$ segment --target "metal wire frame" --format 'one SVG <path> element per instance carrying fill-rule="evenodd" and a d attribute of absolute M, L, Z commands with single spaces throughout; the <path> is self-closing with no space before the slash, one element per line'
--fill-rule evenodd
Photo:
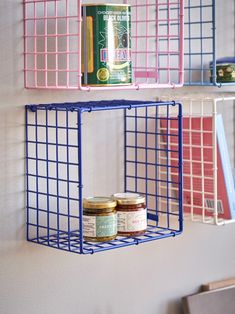
<path fill-rule="evenodd" d="M 81 79 L 81 31 L 82 27 L 81 6 L 81 0 L 23 0 L 24 8 L 24 60 L 25 88 L 73 89 L 87 90 L 118 89 L 169 88 L 182 87 L 184 78 L 183 64 L 184 8 L 184 0 L 124 0 L 119 3 L 131 4 L 132 20 L 132 52 L 133 84 L 129 85 L 106 86 L 82 86 Z"/>
<path fill-rule="evenodd" d="M 233 92 L 226 94 L 219 94 L 199 96 L 193 95 L 184 95 L 180 97 L 183 104 L 183 121 L 182 123 L 183 135 L 183 203 L 184 217 L 194 222 L 198 222 L 220 226 L 235 222 L 234 215 L 235 208 L 234 199 L 235 194 L 233 173 L 234 165 L 234 153 L 230 146 L 234 146 L 234 135 L 233 130 L 229 133 L 225 123 L 233 124 L 234 116 L 234 106 L 235 96 Z M 222 116 L 224 121 L 225 137 L 223 138 L 221 124 L 217 118 Z M 222 161 L 222 155 L 227 155 L 230 154 L 230 160 L 225 159 Z M 233 107 L 233 115 L 227 106 L 230 102 Z M 228 147 L 226 141 L 233 136 Z M 228 122 L 225 116 L 227 110 L 227 116 L 231 117 Z M 223 143 L 217 139 L 219 136 L 223 139 Z M 226 176 L 225 183 L 223 177 Z M 224 184 L 226 187 L 226 192 L 224 189 Z"/>
<path fill-rule="evenodd" d="M 216 10 L 217 0 L 206 0 L 208 1 L 200 0 L 185 0 L 185 36 L 184 40 L 185 44 L 184 46 L 185 66 L 184 68 L 185 72 L 185 81 L 184 85 L 195 86 L 209 86 L 213 85 L 218 87 L 225 86 L 233 86 L 235 83 L 222 83 L 217 81 L 216 61 L 217 59 L 217 29 L 218 13 Z M 235 24 L 235 16 L 233 22 Z"/>
<path fill-rule="evenodd" d="M 88 254 L 141 243 L 178 235 L 183 231 L 182 201 L 182 127 L 181 123 L 182 115 L 181 103 L 171 102 L 148 102 L 119 100 L 117 101 L 110 101 L 37 105 L 26 105 L 26 186 L 27 196 L 26 200 L 27 214 L 27 240 L 32 242 L 75 253 Z M 124 140 L 125 176 L 124 191 L 140 192 L 145 195 L 148 208 L 148 227 L 145 235 L 133 237 L 118 237 L 112 241 L 101 243 L 87 242 L 83 240 L 82 207 L 83 188 L 82 131 L 82 115 L 86 113 L 107 110 L 120 110 L 124 110 Z M 173 153 L 169 143 L 169 137 L 175 136 L 178 146 L 173 152 L 178 156 L 177 166 L 173 166 L 177 172 L 177 179 L 173 180 L 170 175 L 171 167 L 169 155 Z M 172 119 L 178 123 L 178 132 L 171 135 L 169 128 L 171 107 L 178 111 L 178 115 Z M 167 122 L 167 129 L 163 134 L 159 128 L 162 121 Z M 159 168 L 164 168 L 168 176 L 159 177 Z M 170 191 L 171 184 L 177 187 L 177 193 L 172 195 Z M 163 135 L 166 143 L 161 147 L 160 140 Z M 172 204 L 173 200 L 177 205 L 172 210 Z M 130 173 L 132 166 L 134 164 L 134 173 Z M 144 165 L 145 169 L 140 170 Z"/>

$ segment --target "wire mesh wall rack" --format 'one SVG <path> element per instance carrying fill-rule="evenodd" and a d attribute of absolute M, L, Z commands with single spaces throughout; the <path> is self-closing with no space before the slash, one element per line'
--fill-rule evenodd
<path fill-rule="evenodd" d="M 78 0 L 24 0 L 24 60 L 25 88 L 73 89 L 90 90 L 115 88 L 120 89 L 160 88 L 179 87 L 183 86 L 183 57 L 184 7 L 183 0 L 134 0 L 117 1 L 113 3 L 127 4 L 131 5 L 131 42 L 132 84 L 111 86 L 82 86 L 82 70 L 81 66 L 82 58 L 82 1 Z M 90 2 L 84 1 L 85 5 Z"/>
<path fill-rule="evenodd" d="M 234 173 L 235 166 L 234 117 L 234 104 L 235 96 L 233 93 L 225 95 L 219 94 L 199 96 L 191 95 L 179 97 L 183 103 L 183 171 L 183 204 L 184 216 L 192 221 L 218 225 L 224 225 L 230 223 L 235 222 L 235 196 Z M 171 126 L 171 132 L 176 131 L 176 127 L 173 123 Z M 170 146 L 175 147 L 173 141 Z"/>
<path fill-rule="evenodd" d="M 26 162 L 27 218 L 27 239 L 33 242 L 55 248 L 81 254 L 87 254 L 141 243 L 178 235 L 182 232 L 183 227 L 182 206 L 182 136 L 181 131 L 182 111 L 180 103 L 167 102 L 121 101 L 108 101 L 79 103 L 26 105 Z M 124 156 L 124 178 L 123 191 L 145 194 L 148 214 L 148 226 L 145 235 L 130 237 L 118 237 L 113 241 L 95 243 L 85 241 L 83 237 L 83 216 L 82 199 L 87 186 L 83 186 L 85 157 L 83 158 L 83 148 L 89 143 L 83 143 L 83 115 L 92 112 L 98 117 L 98 111 L 122 110 L 124 119 L 122 127 Z M 168 126 L 172 119 L 178 124 L 178 132 L 171 133 L 169 126 L 164 133 L 160 130 L 162 122 Z M 179 145 L 173 151 L 169 145 L 172 136 Z M 170 154 L 177 156 L 177 165 L 170 165 Z M 177 176 L 172 178 L 170 173 L 171 166 L 175 168 Z M 177 110 L 178 114 L 175 118 L 170 117 L 172 109 Z M 171 193 L 171 185 L 176 186 L 176 193 Z M 161 144 L 161 137 L 165 137 L 164 144 Z"/>
<path fill-rule="evenodd" d="M 235 35 L 234 30 L 235 16 L 232 8 L 225 3 L 219 0 L 185 0 L 185 37 L 184 41 L 185 67 L 185 85 L 196 86 L 208 86 L 213 85 L 218 87 L 235 85 L 235 81 L 233 77 L 229 79 L 225 79 L 224 73 L 219 74 L 219 71 L 225 72 L 227 66 L 229 71 L 231 71 L 231 63 L 233 68 L 235 62 L 234 53 L 234 41 Z M 230 43 L 230 48 L 225 52 L 232 55 L 229 59 L 227 55 L 224 55 L 224 51 L 220 50 L 223 46 L 228 47 L 228 43 Z M 223 21 L 223 25 L 219 25 L 219 21 Z M 226 34 L 230 33 L 230 36 L 226 36 Z M 227 28 L 230 31 L 226 33 Z M 225 37 L 227 41 L 223 41 Z M 221 14 L 221 19 L 218 18 Z"/>

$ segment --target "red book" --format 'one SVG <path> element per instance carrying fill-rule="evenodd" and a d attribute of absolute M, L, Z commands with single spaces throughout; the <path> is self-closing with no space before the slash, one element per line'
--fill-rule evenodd
<path fill-rule="evenodd" d="M 221 115 L 217 115 L 215 120 L 216 124 L 216 137 L 217 153 L 214 152 L 213 135 L 213 117 L 183 117 L 183 204 L 184 212 L 200 215 L 204 212 L 205 216 L 213 216 L 215 211 L 214 196 L 217 188 L 217 202 L 218 218 L 229 219 L 234 218 L 235 214 L 235 191 L 225 134 Z M 161 129 L 164 146 L 171 150 L 170 155 L 170 166 L 178 166 L 177 139 L 175 135 L 178 133 L 176 120 L 172 120 L 168 122 L 168 131 L 167 129 L 167 120 L 162 120 L 161 125 Z M 170 167 L 171 179 L 174 183 L 178 181 L 178 176 L 174 167 Z M 213 158 L 217 157 L 217 171 L 215 174 Z"/>

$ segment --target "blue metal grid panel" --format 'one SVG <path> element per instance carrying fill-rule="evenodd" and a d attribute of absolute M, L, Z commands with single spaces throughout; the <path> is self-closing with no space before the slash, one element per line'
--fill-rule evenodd
<path fill-rule="evenodd" d="M 141 243 L 177 235 L 182 232 L 182 146 L 181 105 L 170 102 L 161 103 L 132 101 L 103 101 L 97 102 L 37 105 L 26 105 L 26 158 L 27 220 L 27 240 L 51 247 L 76 253 L 87 254 Z M 148 211 L 148 230 L 144 235 L 135 237 L 118 237 L 112 241 L 100 243 L 85 242 L 83 238 L 82 213 L 82 193 L 83 189 L 82 178 L 82 116 L 84 112 L 124 109 L 124 131 L 125 179 L 124 190 L 129 191 L 140 192 L 146 196 Z M 173 132 L 170 126 L 171 121 L 176 121 L 177 129 Z M 177 149 L 172 148 L 170 138 L 174 138 L 177 145 Z M 170 162 L 174 154 L 177 161 L 174 165 Z M 131 179 L 134 183 L 134 188 L 127 182 Z M 133 149 L 132 160 L 129 154 L 129 149 Z M 134 170 L 134 174 L 130 175 L 130 165 Z M 176 191 L 172 194 L 171 187 L 174 186 Z M 134 129 L 129 129 L 129 125 L 134 125 Z M 174 117 L 171 116 L 171 108 L 174 112 Z M 176 175 L 173 176 L 172 168 Z M 141 189 L 142 183 L 145 188 Z"/>
<path fill-rule="evenodd" d="M 195 0 L 185 0 L 185 85 L 216 85 L 216 43 L 215 20 L 215 0 L 199 1 Z M 210 69 L 209 65 L 212 60 L 213 64 L 213 73 L 212 71 L 213 82 L 210 78 Z"/>
<path fill-rule="evenodd" d="M 208 86 L 212 85 L 221 87 L 222 86 L 231 86 L 235 85 L 234 81 L 230 83 L 221 82 L 224 80 L 216 78 L 219 70 L 216 70 L 216 63 L 219 64 L 223 58 L 218 58 L 218 44 L 222 38 L 217 38 L 218 32 L 218 22 L 221 12 L 219 12 L 219 3 L 215 0 L 185 0 L 185 37 L 184 41 L 185 71 L 185 85 L 194 86 Z M 234 28 L 235 18 L 233 13 L 233 19 L 229 16 L 229 26 L 232 32 Z M 229 63 L 227 60 L 222 63 Z M 226 32 L 225 28 L 222 32 Z"/>
<path fill-rule="evenodd" d="M 140 193 L 146 196 L 146 203 L 148 211 L 149 224 L 158 228 L 158 233 L 162 234 L 171 232 L 173 236 L 182 230 L 181 219 L 181 186 L 182 182 L 181 173 L 181 161 L 182 156 L 181 147 L 181 120 L 178 118 L 182 115 L 180 107 L 174 108 L 162 105 L 151 108 L 147 107 L 140 109 L 136 109 L 131 112 L 126 111 L 125 138 L 125 190 L 128 192 Z M 175 109 L 173 114 L 171 109 Z"/>
<path fill-rule="evenodd" d="M 44 110 L 35 110 L 35 112 L 26 111 L 26 118 L 27 130 L 26 134 L 27 182 L 27 220 L 28 224 L 27 233 L 27 238 L 33 241 L 50 246 L 55 246 L 60 249 L 68 248 L 71 251 L 71 240 L 80 228 L 80 215 L 79 210 L 81 197 L 80 195 L 81 191 L 80 158 L 80 114 L 72 114 L 69 110 L 61 111 L 56 109 L 52 111 L 47 108 Z"/>

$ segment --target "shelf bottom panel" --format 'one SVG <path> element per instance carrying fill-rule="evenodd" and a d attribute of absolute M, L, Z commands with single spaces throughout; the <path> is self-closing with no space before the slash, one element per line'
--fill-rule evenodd
<path fill-rule="evenodd" d="M 54 248 L 71 252 L 79 254 L 91 254 L 102 251 L 123 247 L 133 245 L 137 245 L 141 243 L 147 242 L 169 237 L 173 237 L 180 234 L 182 231 L 171 229 L 148 226 L 147 231 L 142 235 L 134 237 L 123 237 L 119 236 L 114 240 L 107 242 L 88 242 L 84 241 L 81 247 L 79 236 L 79 231 L 71 231 L 69 236 L 66 232 L 44 236 L 36 238 L 28 239 L 28 241 L 47 246 Z"/>

